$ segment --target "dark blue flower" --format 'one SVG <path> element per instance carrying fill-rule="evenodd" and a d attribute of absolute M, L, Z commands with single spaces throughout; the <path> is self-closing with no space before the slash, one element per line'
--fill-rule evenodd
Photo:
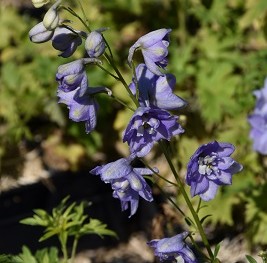
<path fill-rule="evenodd" d="M 169 38 L 169 34 L 172 29 L 160 29 L 151 32 L 139 38 L 135 43 L 129 50 L 128 63 L 131 64 L 134 53 L 136 49 L 140 48 L 144 58 L 144 61 L 148 69 L 153 73 L 160 76 L 165 75 L 158 69 L 161 68 L 165 69 L 167 65 L 167 60 L 166 58 L 168 54 Z"/>
<path fill-rule="evenodd" d="M 55 30 L 52 40 L 52 46 L 56 49 L 62 52 L 59 56 L 66 58 L 71 56 L 75 51 L 80 44 L 81 46 L 82 40 L 79 34 L 82 34 L 82 32 L 76 32 L 77 34 L 66 28 L 62 27 L 57 27 Z"/>
<path fill-rule="evenodd" d="M 128 158 L 122 158 L 114 162 L 109 163 L 105 165 L 98 166 L 89 172 L 95 175 L 100 175 L 101 179 L 106 183 L 110 183 L 112 187 L 113 191 L 113 197 L 120 199 L 122 211 L 128 210 L 130 204 L 130 217 L 136 213 L 138 207 L 139 201 L 139 196 L 146 200 L 150 202 L 154 200 L 153 199 L 151 189 L 143 177 L 143 175 L 149 175 L 154 173 L 150 169 L 144 168 L 133 168 L 131 164 L 134 158 L 133 154 Z M 156 169 L 153 170 L 157 171 Z"/>
<path fill-rule="evenodd" d="M 192 197 L 196 195 L 200 196 L 203 201 L 208 201 L 214 198 L 216 194 L 218 187 L 222 185 L 230 185 L 232 182 L 232 175 L 242 170 L 242 165 L 238 163 L 233 159 L 229 156 L 234 152 L 235 149 L 233 145 L 229 143 L 224 143 L 215 141 L 207 144 L 202 145 L 193 155 L 190 159 L 187 168 L 186 183 L 191 187 L 190 191 Z"/>
<path fill-rule="evenodd" d="M 167 110 L 175 110 L 180 109 L 187 104 L 183 99 L 173 93 L 173 89 L 175 88 L 176 80 L 175 76 L 171 74 L 167 74 L 163 76 L 159 76 L 149 71 L 145 64 L 139 64 L 136 68 L 136 75 L 139 94 L 139 100 L 140 106 L 151 106 L 151 105 Z M 134 77 L 132 82 L 129 86 L 134 95 L 136 94 L 136 90 L 135 77 Z"/>
<path fill-rule="evenodd" d="M 188 245 L 184 241 L 187 236 L 188 236 L 188 232 L 184 232 L 182 233 L 170 238 L 156 239 L 152 240 L 147 244 L 154 249 L 155 256 L 159 257 L 159 258 L 161 262 L 168 260 L 187 263 L 196 263 L 198 262 L 194 254 Z"/>
<path fill-rule="evenodd" d="M 177 121 L 179 117 L 171 115 L 171 114 L 165 110 L 159 108 L 143 107 L 139 107 L 135 112 L 130 121 L 125 131 L 124 130 L 123 142 L 127 142 L 130 148 L 131 153 L 135 153 L 138 157 L 142 157 L 149 153 L 152 148 L 154 143 L 162 139 L 170 140 L 172 136 L 182 133 L 184 131 L 180 125 Z"/>

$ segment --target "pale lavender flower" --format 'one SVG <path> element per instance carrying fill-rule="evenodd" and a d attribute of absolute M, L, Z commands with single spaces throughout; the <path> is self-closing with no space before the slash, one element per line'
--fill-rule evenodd
<path fill-rule="evenodd" d="M 190 159 L 187 168 L 186 183 L 191 187 L 190 191 L 192 197 L 198 194 L 203 201 L 208 201 L 214 198 L 216 194 L 218 187 L 222 185 L 230 185 L 232 182 L 232 175 L 242 170 L 242 165 L 238 163 L 233 159 L 229 156 L 234 152 L 235 149 L 233 145 L 229 143 L 225 143 L 214 141 L 197 148 L 197 150 Z"/>
<path fill-rule="evenodd" d="M 178 116 L 174 116 L 165 110 L 159 108 L 143 107 L 139 107 L 135 112 L 130 121 L 124 133 L 123 138 L 123 142 L 127 142 L 130 148 L 131 153 L 135 153 L 138 157 L 142 157 L 149 153 L 152 148 L 154 143 L 162 139 L 170 140 L 174 136 L 183 132 L 184 131 L 178 122 Z"/>
<path fill-rule="evenodd" d="M 67 28 L 61 27 L 57 27 L 55 30 L 52 40 L 52 46 L 56 49 L 62 52 L 59 56 L 66 58 L 71 56 L 74 53 L 78 46 L 82 44 L 82 40 L 79 34 L 81 32 L 77 31 L 76 34 Z"/>
<path fill-rule="evenodd" d="M 267 80 L 266 78 L 263 88 L 255 91 L 253 92 L 256 97 L 256 103 L 255 108 L 252 114 L 248 116 L 248 121 L 251 126 L 250 137 L 252 139 L 253 143 L 253 148 L 255 151 L 265 155 L 267 154 Z"/>
<path fill-rule="evenodd" d="M 188 232 L 184 232 L 182 233 L 170 238 L 156 239 L 152 240 L 149 242 L 147 244 L 154 249 L 155 256 L 159 257 L 160 261 L 163 262 L 167 260 L 172 261 L 176 260 L 177 262 L 192 263 L 196 263 L 198 262 L 193 252 L 190 248 L 185 241 L 185 239 L 188 235 Z"/>
<path fill-rule="evenodd" d="M 53 37 L 54 31 L 55 30 L 48 30 L 44 27 L 43 22 L 40 22 L 32 28 L 29 32 L 29 37 L 32 42 L 37 43 L 43 43 L 48 41 Z"/>
<path fill-rule="evenodd" d="M 173 89 L 175 88 L 176 80 L 175 76 L 171 74 L 167 74 L 163 76 L 159 76 L 154 74 L 150 71 L 148 69 L 145 64 L 139 64 L 136 68 L 136 75 L 139 94 L 139 100 L 140 106 L 148 106 L 153 105 L 160 108 L 167 110 L 175 110 L 183 108 L 187 103 L 181 98 L 173 93 Z M 129 87 L 135 96 L 136 90 L 135 77 L 133 77 L 133 80 Z"/>
<path fill-rule="evenodd" d="M 169 34 L 172 29 L 160 29 L 151 32 L 139 38 L 135 43 L 129 50 L 128 63 L 131 64 L 134 53 L 136 49 L 140 48 L 144 57 L 144 61 L 149 70 L 155 74 L 160 76 L 165 75 L 158 69 L 161 68 L 165 69 L 168 63 L 166 58 L 168 54 L 169 38 Z"/>
<path fill-rule="evenodd" d="M 85 58 L 83 59 L 79 59 L 66 64 L 60 65 L 57 72 L 56 77 L 57 82 L 58 81 L 59 85 L 59 89 L 65 92 L 73 91 L 75 89 L 81 86 L 81 90 L 84 91 L 87 89 L 88 83 L 87 77 L 85 69 L 85 65 L 88 63 L 99 63 L 99 60 L 92 58 Z"/>
<path fill-rule="evenodd" d="M 129 156 L 131 157 L 126 158 L 122 158 L 114 162 L 109 163 L 105 165 L 98 166 L 89 172 L 95 175 L 100 175 L 101 179 L 106 183 L 110 183 L 112 187 L 113 191 L 113 197 L 120 199 L 122 211 L 128 210 L 130 204 L 130 217 L 136 213 L 139 203 L 139 196 L 149 202 L 153 201 L 152 193 L 151 189 L 143 177 L 143 175 L 150 175 L 154 173 L 148 168 L 136 168 L 132 167 L 131 163 L 134 159 L 134 155 Z M 159 171 L 155 168 L 154 168 L 155 172 Z"/>
<path fill-rule="evenodd" d="M 67 105 L 69 109 L 69 118 L 75 122 L 79 122 L 83 121 L 85 122 L 86 132 L 87 133 L 91 132 L 95 128 L 97 121 L 97 116 L 98 104 L 94 96 L 96 94 L 103 92 L 107 92 L 110 96 L 111 91 L 104 87 L 87 88 L 86 91 L 81 93 L 81 88 L 78 88 L 69 92 L 65 92 L 59 88 L 57 95 L 59 98 L 59 103 L 63 103 Z"/>
<path fill-rule="evenodd" d="M 266 77 L 264 85 L 261 89 L 257 90 L 256 90 L 252 93 L 255 95 L 256 99 L 256 103 L 254 111 L 254 113 L 264 115 L 262 114 L 267 114 L 267 79 Z"/>
<path fill-rule="evenodd" d="M 105 51 L 106 45 L 103 37 L 101 33 L 97 31 L 92 31 L 87 37 L 85 43 L 85 48 L 89 57 L 96 58 L 101 56 Z"/>
<path fill-rule="evenodd" d="M 59 89 L 65 92 L 69 92 L 74 90 L 79 87 L 83 88 L 81 89 L 86 89 L 88 85 L 87 74 L 86 76 L 85 65 L 83 59 L 79 59 L 72 62 L 65 64 L 59 66 L 58 69 L 56 76 L 56 80 L 58 81 L 59 85 Z"/>
<path fill-rule="evenodd" d="M 262 153 L 260 154 L 266 155 L 267 153 L 267 114 L 259 114 L 256 113 L 251 115 L 248 118 L 248 120 L 251 126 L 250 137 L 252 139 L 253 143 L 253 149 L 257 152 Z"/>

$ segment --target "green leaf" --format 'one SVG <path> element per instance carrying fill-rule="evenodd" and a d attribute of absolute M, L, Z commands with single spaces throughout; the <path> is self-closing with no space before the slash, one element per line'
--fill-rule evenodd
<path fill-rule="evenodd" d="M 252 256 L 248 255 L 246 255 L 246 259 L 247 259 L 249 263 L 257 263 L 257 262 Z"/>
<path fill-rule="evenodd" d="M 221 243 L 217 243 L 219 244 L 216 244 L 214 251 L 214 257 L 215 259 L 218 255 L 220 248 Z"/>
<path fill-rule="evenodd" d="M 11 255 L 0 255 L 0 263 L 24 263 L 20 257 Z"/>
<path fill-rule="evenodd" d="M 32 263 L 38 263 L 37 261 L 31 252 L 28 247 L 24 246 L 22 248 L 22 252 L 19 256 L 22 258 L 23 262 Z"/>
<path fill-rule="evenodd" d="M 239 21 L 239 24 L 241 28 L 243 28 L 247 27 L 252 24 L 253 20 L 261 18 L 264 14 L 267 9 L 267 1 L 263 0 L 259 0 L 255 1 L 246 1 L 247 4 L 246 7 L 247 10 L 244 15 Z"/>
<path fill-rule="evenodd" d="M 212 214 L 208 214 L 210 215 L 207 215 L 200 219 L 201 224 L 203 224 L 206 219 L 212 216 Z"/>

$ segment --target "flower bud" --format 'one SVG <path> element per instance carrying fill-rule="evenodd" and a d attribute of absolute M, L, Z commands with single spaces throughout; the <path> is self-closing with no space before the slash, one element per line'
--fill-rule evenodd
<path fill-rule="evenodd" d="M 58 26 L 59 22 L 59 18 L 58 9 L 57 11 L 59 4 L 62 2 L 59 0 L 52 6 L 50 8 L 46 13 L 44 17 L 43 22 L 44 25 L 47 30 L 53 30 Z"/>
<path fill-rule="evenodd" d="M 29 36 L 31 41 L 35 43 L 42 43 L 48 41 L 53 37 L 54 31 L 50 31 L 45 28 L 42 22 L 40 22 L 32 28 L 29 32 Z"/>
<path fill-rule="evenodd" d="M 45 5 L 51 1 L 49 0 L 32 0 L 32 4 L 33 4 L 35 8 L 39 8 Z"/>
<path fill-rule="evenodd" d="M 101 33 L 100 33 L 96 31 L 92 31 L 88 36 L 85 42 L 85 48 L 90 58 L 91 57 L 98 57 L 102 55 L 105 51 L 105 47 L 106 47 L 104 39 Z"/>

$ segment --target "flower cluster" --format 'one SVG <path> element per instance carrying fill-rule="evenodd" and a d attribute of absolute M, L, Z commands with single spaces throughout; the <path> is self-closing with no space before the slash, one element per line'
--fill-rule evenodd
<path fill-rule="evenodd" d="M 256 96 L 256 103 L 255 108 L 253 112 L 248 118 L 248 120 L 251 126 L 251 129 L 250 136 L 253 142 L 253 149 L 258 152 L 266 156 L 267 152 L 267 99 L 267 80 L 266 78 L 263 89 L 258 90 L 254 91 L 254 95 Z"/>
<path fill-rule="evenodd" d="M 127 126 L 123 133 L 123 141 L 129 145 L 129 156 L 92 169 L 90 173 L 98 176 L 106 183 L 110 184 L 113 191 L 113 197 L 120 200 L 122 211 L 130 209 L 130 218 L 135 214 L 138 208 L 140 197 L 149 202 L 153 201 L 152 191 L 144 177 L 159 173 L 158 168 L 138 168 L 134 166 L 134 161 L 147 155 L 156 143 L 165 140 L 170 141 L 173 136 L 179 135 L 185 131 L 179 123 L 179 116 L 173 115 L 170 111 L 174 110 L 178 111 L 186 106 L 187 102 L 174 93 L 176 82 L 175 76 L 165 72 L 168 62 L 167 58 L 168 52 L 170 29 L 164 28 L 150 32 L 138 39 L 129 49 L 128 62 L 133 72 L 132 82 L 128 85 L 123 78 L 115 64 L 111 50 L 102 33 L 106 28 L 99 29 L 88 32 L 77 30 L 69 26 L 69 21 L 60 18 L 61 0 L 57 0 L 48 10 L 42 21 L 32 28 L 29 33 L 30 40 L 35 43 L 40 43 L 51 41 L 53 47 L 60 52 L 59 57 L 70 58 L 80 46 L 84 46 L 85 56 L 59 66 L 56 75 L 56 80 L 58 84 L 57 95 L 60 103 L 65 104 L 69 110 L 69 118 L 76 122 L 85 122 L 85 130 L 88 134 L 95 129 L 97 122 L 97 112 L 99 108 L 97 101 L 97 95 L 101 92 L 113 97 L 110 89 L 104 86 L 90 87 L 87 71 L 87 65 L 97 65 L 123 84 L 136 106 Z M 229 156 L 234 152 L 233 144 L 214 141 L 203 145 L 194 153 L 189 162 L 187 169 L 186 182 L 191 188 L 191 196 L 199 195 L 200 198 L 206 201 L 213 199 L 219 186 L 231 184 L 233 174 L 242 170 L 242 166 Z M 178 262 L 193 263 L 198 262 L 194 254 L 185 240 L 189 233 L 184 232 L 173 237 L 153 240 L 147 243 L 155 250 L 155 254 L 161 261 L 174 260 Z M 253 129 L 250 136 L 254 139 L 254 148 L 263 153 L 267 154 L 267 137 L 264 131 L 267 119 L 267 83 L 263 90 L 254 92 L 257 98 L 256 109 L 249 119 Z M 135 53 L 139 48 L 142 52 L 144 63 L 141 63 L 134 68 L 133 58 Z M 102 56 L 106 58 L 115 73 L 111 73 L 103 67 Z M 50 0 L 32 0 L 36 7 L 40 7 L 50 2 Z M 177 179 L 178 187 L 183 187 L 181 181 Z M 74 11 L 66 8 L 72 15 Z M 171 164 L 172 172 L 175 168 Z"/>
<path fill-rule="evenodd" d="M 146 200 L 150 202 L 153 201 L 152 193 L 151 189 L 144 179 L 142 175 L 150 175 L 154 173 L 153 171 L 147 168 L 136 168 L 132 167 L 131 163 L 134 159 L 133 155 L 127 158 L 122 158 L 114 162 L 104 165 L 98 166 L 89 172 L 96 175 L 100 175 L 101 179 L 106 183 L 110 183 L 112 187 L 113 191 L 113 197 L 120 199 L 121 203 L 122 211 L 127 210 L 130 203 L 131 209 L 130 217 L 136 213 L 138 207 L 139 201 L 139 196 Z M 155 168 L 153 168 L 155 172 L 159 171 Z"/>

